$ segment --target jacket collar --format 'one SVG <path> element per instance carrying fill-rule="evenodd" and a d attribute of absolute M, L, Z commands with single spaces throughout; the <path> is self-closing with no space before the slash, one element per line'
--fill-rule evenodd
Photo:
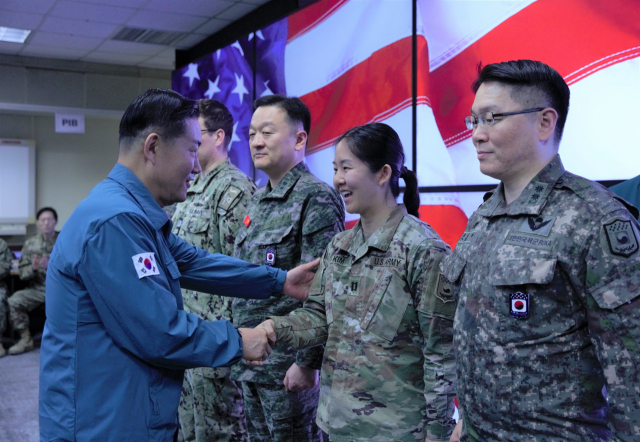
<path fill-rule="evenodd" d="M 223 170 L 230 164 L 230 160 L 228 158 L 222 162 L 218 165 L 208 174 L 203 178 L 202 173 L 198 174 L 193 181 L 193 183 L 189 189 L 188 188 L 187 194 L 198 194 L 203 192 L 207 187 L 212 180 Z"/>
<path fill-rule="evenodd" d="M 407 213 L 405 206 L 402 204 L 398 204 L 388 217 L 384 224 L 373 233 L 366 242 L 366 248 L 360 247 L 356 250 L 349 250 L 352 244 L 362 228 L 360 219 L 353 228 L 336 243 L 336 246 L 342 250 L 355 256 L 356 260 L 365 255 L 369 248 L 375 248 L 381 251 L 386 252 L 390 246 L 390 244 L 401 221 Z"/>
<path fill-rule="evenodd" d="M 509 205 L 506 205 L 504 197 L 504 187 L 502 181 L 495 190 L 485 195 L 485 203 L 479 208 L 477 213 L 482 216 L 487 217 L 502 215 L 508 215 L 512 216 L 523 215 L 539 215 L 546 202 L 554 186 L 561 178 L 565 170 L 559 155 L 556 155 L 553 160 L 538 173 L 525 188 L 519 197 Z"/>
<path fill-rule="evenodd" d="M 155 229 L 165 231 L 164 226 L 169 223 L 168 233 L 171 228 L 168 216 L 152 196 L 146 187 L 132 171 L 126 167 L 120 164 L 116 164 L 108 176 L 108 178 L 114 180 L 126 189 L 136 201 L 151 222 Z"/>
<path fill-rule="evenodd" d="M 303 160 L 291 169 L 287 173 L 276 186 L 275 188 L 272 188 L 269 180 L 266 185 L 266 192 L 260 199 L 272 198 L 275 199 L 286 198 L 299 179 L 304 173 L 308 173 L 308 170 Z"/>

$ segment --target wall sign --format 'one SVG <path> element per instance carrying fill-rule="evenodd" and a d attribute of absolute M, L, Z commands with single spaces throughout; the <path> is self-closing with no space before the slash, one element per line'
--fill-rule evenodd
<path fill-rule="evenodd" d="M 85 118 L 84 114 L 65 114 L 55 113 L 55 133 L 85 133 Z"/>

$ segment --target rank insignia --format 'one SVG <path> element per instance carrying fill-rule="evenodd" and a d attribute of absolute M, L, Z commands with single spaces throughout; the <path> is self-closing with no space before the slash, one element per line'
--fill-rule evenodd
<path fill-rule="evenodd" d="M 275 263 L 276 256 L 276 252 L 275 249 L 271 248 L 267 248 L 266 250 L 265 257 L 265 261 L 266 265 L 273 266 Z"/>
<path fill-rule="evenodd" d="M 454 300 L 453 293 L 453 287 L 451 282 L 440 272 L 438 278 L 438 283 L 436 293 L 436 297 L 444 303 L 452 302 Z"/>
<path fill-rule="evenodd" d="M 611 253 L 619 256 L 628 257 L 634 254 L 639 249 L 638 240 L 630 220 L 616 220 L 604 225 L 606 235 Z"/>
<path fill-rule="evenodd" d="M 517 292 L 509 294 L 510 302 L 510 312 L 511 316 L 517 319 L 524 319 L 528 318 L 530 308 L 529 295 L 521 292 Z"/>
<path fill-rule="evenodd" d="M 249 215 L 247 214 L 244 219 L 244 221 L 243 221 L 245 226 L 248 227 L 250 225 L 251 221 L 251 219 Z"/>

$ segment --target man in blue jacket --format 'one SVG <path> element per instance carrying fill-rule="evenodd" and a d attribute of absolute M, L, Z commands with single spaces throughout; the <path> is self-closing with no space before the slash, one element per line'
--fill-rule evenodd
<path fill-rule="evenodd" d="M 265 331 L 235 328 L 227 321 L 207 322 L 183 310 L 180 287 L 234 297 L 262 299 L 282 291 L 296 298 L 304 298 L 317 261 L 287 272 L 266 266 L 259 266 L 218 254 L 213 255 L 185 242 L 171 233 L 171 223 L 161 207 L 185 200 L 189 183 L 200 170 L 197 153 L 201 140 L 197 103 L 169 90 L 152 89 L 140 96 L 129 106 L 121 120 L 118 163 L 105 181 L 99 184 L 77 208 L 64 226 L 50 260 L 47 278 L 47 318 L 41 346 L 40 395 L 40 432 L 42 441 L 171 441 L 177 426 L 177 410 L 185 368 L 230 366 L 241 358 L 257 361 L 265 360 L 271 350 Z"/>

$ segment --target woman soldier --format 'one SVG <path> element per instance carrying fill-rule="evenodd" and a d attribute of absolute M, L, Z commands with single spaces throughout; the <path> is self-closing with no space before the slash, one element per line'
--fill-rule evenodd
<path fill-rule="evenodd" d="M 275 330 L 278 341 L 299 349 L 326 343 L 321 374 L 321 394 L 316 421 L 333 442 L 350 441 L 448 441 L 453 427 L 455 376 L 452 348 L 452 320 L 455 308 L 448 283 L 439 273 L 440 262 L 451 250 L 430 226 L 418 219 L 419 199 L 416 175 L 404 166 L 405 156 L 398 134 L 387 124 L 373 123 L 351 129 L 339 138 L 335 151 L 333 184 L 343 197 L 347 212 L 361 215 L 354 229 L 337 234 L 326 250 L 304 306 L 285 317 L 272 317 L 259 326 L 271 333 Z M 398 203 L 399 177 L 405 181 L 404 205 Z"/>

